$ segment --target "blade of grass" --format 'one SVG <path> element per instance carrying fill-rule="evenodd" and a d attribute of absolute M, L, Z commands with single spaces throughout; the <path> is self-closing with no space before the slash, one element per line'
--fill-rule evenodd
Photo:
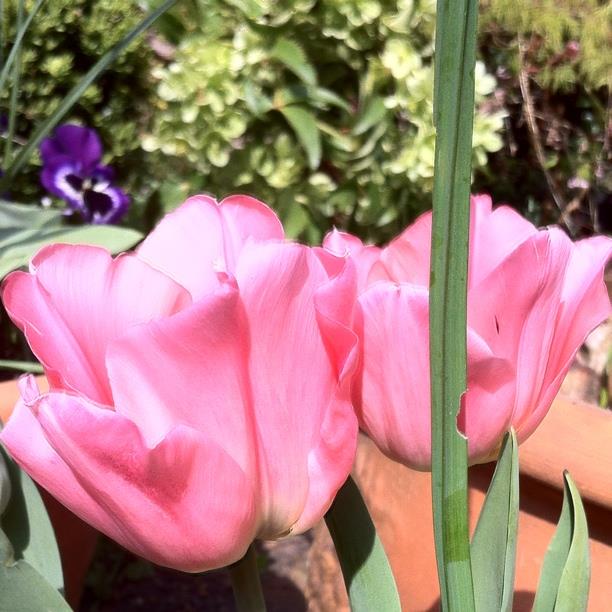
<path fill-rule="evenodd" d="M 28 29 L 30 24 L 40 8 L 44 0 L 37 0 L 37 1 L 32 10 L 28 15 L 21 27 L 16 33 L 15 39 L 5 62 L 2 66 L 0 73 L 0 91 L 1 93 L 7 79 L 12 65 L 21 47 L 21 43 Z M 3 12 L 0 14 L 4 17 Z M 5 22 L 2 19 L 2 24 Z"/>
<path fill-rule="evenodd" d="M 457 416 L 466 387 L 466 346 L 467 278 L 472 133 L 474 106 L 474 77 L 477 7 L 477 0 L 438 0 L 437 13 L 434 101 L 436 130 L 435 173 L 434 178 L 430 310 L 431 396 L 432 416 L 432 484 L 436 553 L 443 610 L 470 612 L 475 608 L 472 579 L 469 540 L 467 498 L 467 442 L 457 431 Z"/>
<path fill-rule="evenodd" d="M 0 359 L 0 370 L 14 370 L 24 372 L 39 374 L 43 374 L 44 372 L 42 365 L 36 362 L 21 361 L 13 360 L 8 360 Z"/>
<path fill-rule="evenodd" d="M 4 1 L 0 0 L 0 66 L 4 65 L 3 64 L 4 56 Z"/>
<path fill-rule="evenodd" d="M 8 126 L 4 150 L 3 165 L 9 165 L 12 154 L 12 146 L 15 133 L 15 127 L 17 112 L 18 95 L 20 84 L 21 62 L 21 44 L 19 46 L 13 66 L 11 84 L 11 91 L 9 105 L 9 111 Z M 24 19 L 24 0 L 19 0 L 18 4 L 16 26 L 16 32 L 22 28 Z"/>
<path fill-rule="evenodd" d="M 35 149 L 43 139 L 69 111 L 80 98 L 83 93 L 95 80 L 139 35 L 153 24 L 155 20 L 175 4 L 178 0 L 166 0 L 159 7 L 152 11 L 118 43 L 100 58 L 96 63 L 70 91 L 65 97 L 55 111 L 42 123 L 38 127 L 12 163 L 5 171 L 5 175 L 0 181 L 0 192 L 5 189 L 15 175 L 28 160 Z"/>

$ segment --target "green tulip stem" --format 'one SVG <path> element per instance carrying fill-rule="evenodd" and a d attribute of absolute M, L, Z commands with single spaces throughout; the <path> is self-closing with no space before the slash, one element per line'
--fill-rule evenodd
<path fill-rule="evenodd" d="M 257 563 L 257 556 L 253 545 L 251 545 L 242 559 L 231 565 L 228 568 L 236 605 L 238 612 L 265 612 L 266 608 L 260 581 Z"/>

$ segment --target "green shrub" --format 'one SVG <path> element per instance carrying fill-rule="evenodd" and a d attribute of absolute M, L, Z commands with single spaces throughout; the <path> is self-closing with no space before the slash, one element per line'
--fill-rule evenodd
<path fill-rule="evenodd" d="M 219 195 L 237 190 L 253 193 L 279 210 L 291 234 L 315 240 L 334 224 L 376 239 L 385 238 L 430 204 L 434 154 L 431 95 L 433 87 L 432 61 L 435 1 L 329 0 L 271 3 L 234 0 L 226 3 L 196 2 L 180 6 L 162 30 L 178 45 L 172 62 L 152 72 L 159 84 L 153 127 L 143 140 L 144 149 L 174 158 L 177 170 L 194 178 L 186 183 Z M 502 113 L 477 112 L 475 118 L 474 161 L 476 169 L 486 163 L 487 153 L 501 148 Z M 495 79 L 479 64 L 477 70 L 477 102 L 480 106 L 495 89 Z M 179 200 L 175 190 L 168 189 L 171 204 Z"/>

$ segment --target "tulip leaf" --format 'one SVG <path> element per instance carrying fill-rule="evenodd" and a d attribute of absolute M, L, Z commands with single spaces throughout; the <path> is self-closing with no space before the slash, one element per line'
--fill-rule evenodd
<path fill-rule="evenodd" d="M 536 612 L 578 612 L 585 611 L 587 607 L 590 579 L 590 559 L 587 521 L 580 495 L 568 472 L 564 472 L 564 500 L 558 525 L 545 556 L 533 609 Z"/>
<path fill-rule="evenodd" d="M 20 229 L 33 229 L 53 225 L 57 226 L 62 224 L 63 216 L 60 210 L 45 208 L 31 204 L 21 204 L 0 200 L 0 239 L 5 231 Z"/>
<path fill-rule="evenodd" d="M 320 132 L 315 117 L 312 112 L 300 106 L 294 105 L 280 107 L 279 110 L 284 116 L 294 131 L 297 137 L 301 143 L 307 155 L 309 166 L 313 171 L 319 166 L 322 153 Z"/>
<path fill-rule="evenodd" d="M 134 229 L 105 225 L 85 225 L 83 226 L 45 227 L 33 230 L 25 229 L 9 232 L 9 236 L 4 236 L 0 229 L 0 278 L 4 277 L 9 272 L 27 264 L 33 255 L 43 246 L 54 243 L 85 244 L 94 245 L 106 248 L 113 253 L 117 253 L 129 249 L 142 239 L 142 234 Z"/>
<path fill-rule="evenodd" d="M 8 564 L 0 563 L 0 612 L 70 612 L 71 608 L 54 587 L 30 565 L 24 561 L 18 561 L 14 564 Z"/>
<path fill-rule="evenodd" d="M 340 563 L 351 606 L 352 612 L 369 612 L 373 610 L 383 610 L 387 612 L 401 612 L 400 600 L 393 575 L 387 558 L 363 499 L 355 482 L 349 477 L 338 493 L 330 509 L 325 516 L 326 523 L 333 540 Z"/>
<path fill-rule="evenodd" d="M 430 359 L 432 458 L 432 488 L 435 543 L 442 609 L 470 612 L 475 609 L 470 556 L 467 483 L 467 440 L 458 432 L 457 419 L 466 387 L 466 341 L 468 247 L 469 239 L 469 212 L 474 104 L 474 74 L 478 4 L 477 0 L 438 0 L 435 45 L 434 94 L 434 122 L 436 131 L 433 199 L 431 270 L 430 275 Z"/>
<path fill-rule="evenodd" d="M 309 61 L 302 47 L 296 43 L 286 38 L 279 38 L 270 52 L 270 56 L 282 63 L 299 78 L 305 83 L 309 85 L 316 85 L 317 79 L 316 71 L 313 66 Z"/>
<path fill-rule="evenodd" d="M 11 496 L 7 507 L 2 517 L 2 528 L 12 547 L 12 555 L 15 561 L 23 561 L 43 577 L 58 592 L 62 592 L 64 587 L 61 561 L 54 531 L 42 499 L 34 482 L 12 461 L 3 453 L 11 480 Z"/>
<path fill-rule="evenodd" d="M 505 436 L 496 468 L 485 499 L 471 544 L 471 556 L 476 612 L 485 612 L 493 610 L 501 612 L 511 612 L 512 608 L 519 509 L 519 480 L 518 445 L 514 431 Z"/>
<path fill-rule="evenodd" d="M 73 88 L 68 92 L 62 101 L 46 120 L 39 124 L 33 135 L 29 139 L 26 145 L 20 150 L 0 181 L 0 193 L 9 185 L 12 179 L 28 160 L 36 148 L 43 139 L 61 120 L 81 97 L 85 91 L 98 77 L 101 73 L 107 69 L 140 34 L 150 27 L 155 20 L 173 6 L 178 0 L 165 0 L 160 6 L 153 10 L 115 45 L 101 57 Z M 28 24 L 27 18 L 24 26 Z"/>

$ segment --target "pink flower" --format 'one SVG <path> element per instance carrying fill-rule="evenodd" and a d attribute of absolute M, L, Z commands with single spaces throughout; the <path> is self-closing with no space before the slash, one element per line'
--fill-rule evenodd
<path fill-rule="evenodd" d="M 588 333 L 610 314 L 610 301 L 602 278 L 604 266 L 612 254 L 612 240 L 601 236 L 573 243 L 558 227 L 539 230 L 507 206 L 493 210 L 489 196 L 472 197 L 468 302 L 468 389 L 458 421 L 459 429 L 467 435 L 470 464 L 487 461 L 495 454 L 505 431 L 514 426 L 520 442 L 526 439 L 544 418 L 576 353 Z M 365 248 L 357 238 L 336 232 L 326 238 L 325 246 L 335 252 L 353 252 L 361 280 L 354 327 L 360 339 L 360 364 L 352 394 L 361 426 L 388 456 L 418 469 L 431 469 L 431 454 L 428 297 L 431 224 L 431 213 L 426 213 L 374 257 L 364 256 Z"/>
<path fill-rule="evenodd" d="M 155 562 L 186 571 L 199 571 L 225 565 L 239 559 L 254 538 L 274 538 L 308 529 L 323 515 L 350 471 L 356 446 L 357 423 L 350 401 L 348 384 L 356 359 L 356 337 L 348 328 L 355 289 L 354 266 L 341 258 L 324 258 L 338 270 L 331 278 L 314 250 L 284 241 L 281 223 L 267 206 L 245 195 L 228 198 L 218 204 L 211 197 L 193 197 L 162 221 L 136 252 L 112 259 L 104 249 L 87 246 L 56 245 L 42 249 L 32 261 L 30 273 L 16 272 L 8 277 L 2 290 L 5 307 L 44 366 L 52 390 L 41 396 L 32 379 L 22 379 L 22 398 L 0 437 L 18 463 L 44 487 L 79 516 L 136 553 Z"/>

